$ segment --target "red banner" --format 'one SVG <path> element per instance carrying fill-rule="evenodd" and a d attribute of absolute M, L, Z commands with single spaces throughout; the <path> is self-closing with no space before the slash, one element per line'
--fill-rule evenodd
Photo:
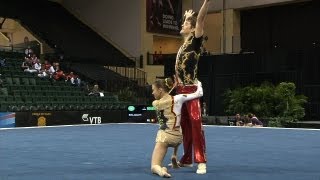
<path fill-rule="evenodd" d="M 165 34 L 174 35 L 179 35 L 179 33 L 181 28 L 182 14 L 182 0 L 147 0 L 147 30 L 148 32 Z"/>

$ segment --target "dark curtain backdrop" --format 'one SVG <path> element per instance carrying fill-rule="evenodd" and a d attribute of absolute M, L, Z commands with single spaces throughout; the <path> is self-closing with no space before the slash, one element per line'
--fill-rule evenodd
<path fill-rule="evenodd" d="M 320 39 L 320 1 L 317 0 L 305 2 L 272 7 L 247 10 L 241 11 L 241 46 L 243 51 L 251 51 L 267 53 L 276 50 L 298 50 L 312 48 L 315 46 L 319 47 Z"/>

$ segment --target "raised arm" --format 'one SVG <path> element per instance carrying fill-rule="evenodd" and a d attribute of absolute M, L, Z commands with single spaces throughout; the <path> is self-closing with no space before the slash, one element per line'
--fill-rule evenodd
<path fill-rule="evenodd" d="M 204 2 L 202 6 L 199 11 L 197 18 L 197 20 L 195 30 L 195 37 L 197 37 L 197 38 L 202 36 L 204 32 L 203 31 L 204 26 L 205 18 L 207 14 L 209 5 L 210 4 L 210 0 L 204 0 Z"/>

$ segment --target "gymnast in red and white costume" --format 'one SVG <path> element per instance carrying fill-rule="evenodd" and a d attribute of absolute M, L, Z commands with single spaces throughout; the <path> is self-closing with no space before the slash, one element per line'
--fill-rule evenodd
<path fill-rule="evenodd" d="M 203 37 L 203 30 L 205 19 L 209 6 L 210 0 L 204 0 L 203 4 L 197 16 L 192 10 L 185 11 L 184 20 L 180 33 L 184 38 L 184 42 L 177 54 L 175 68 L 177 81 L 179 83 L 176 89 L 176 93 L 181 94 L 187 94 L 195 92 L 197 88 L 195 84 L 197 80 L 198 61 L 200 56 Z M 182 167 L 189 167 L 193 165 L 192 154 L 194 157 L 194 162 L 198 164 L 197 174 L 206 174 L 206 146 L 201 117 L 201 110 L 199 98 L 189 101 L 184 104 L 181 111 L 181 125 L 183 137 L 184 154 L 180 160 L 179 165 Z"/>

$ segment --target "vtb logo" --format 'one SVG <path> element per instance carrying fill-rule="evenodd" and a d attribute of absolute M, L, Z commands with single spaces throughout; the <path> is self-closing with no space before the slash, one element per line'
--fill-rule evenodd
<path fill-rule="evenodd" d="M 84 122 L 88 122 L 89 120 L 90 124 L 101 124 L 101 117 L 89 117 L 89 114 L 84 114 L 82 115 L 82 119 Z"/>

